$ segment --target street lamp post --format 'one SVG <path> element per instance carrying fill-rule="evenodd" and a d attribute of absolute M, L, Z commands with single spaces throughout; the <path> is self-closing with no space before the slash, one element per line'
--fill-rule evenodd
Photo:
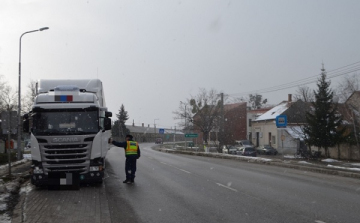
<path fill-rule="evenodd" d="M 160 120 L 158 119 L 154 119 L 154 132 L 156 135 L 156 129 L 155 120 Z"/>
<path fill-rule="evenodd" d="M 45 27 L 35 30 L 28 31 L 24 33 L 20 36 L 19 45 L 19 69 L 18 88 L 18 129 L 17 147 L 18 155 L 17 153 L 17 158 L 19 161 L 22 157 L 21 150 L 21 43 L 22 37 L 26 34 L 39 31 L 43 31 L 49 29 L 48 27 Z"/>

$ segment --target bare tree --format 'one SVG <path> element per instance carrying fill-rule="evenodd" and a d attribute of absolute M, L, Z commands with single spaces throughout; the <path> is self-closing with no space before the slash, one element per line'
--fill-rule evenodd
<path fill-rule="evenodd" d="M 11 111 L 17 109 L 17 92 L 13 92 L 12 88 L 5 83 L 3 83 L 4 85 L 1 90 L 0 97 L 0 107 L 1 111 Z"/>
<path fill-rule="evenodd" d="M 34 100 L 36 96 L 36 81 L 32 80 L 29 81 L 31 82 L 27 85 L 28 91 L 27 89 L 27 93 L 24 98 L 23 96 L 22 105 L 23 111 L 26 112 L 30 111 L 34 102 Z"/>
<path fill-rule="evenodd" d="M 216 90 L 212 89 L 208 91 L 205 89 L 200 89 L 200 93 L 189 101 L 192 108 L 192 114 L 194 114 L 193 122 L 194 128 L 198 130 L 203 133 L 203 139 L 206 145 L 208 142 L 208 136 L 211 131 L 219 128 L 219 118 L 221 114 L 221 109 L 220 94 Z"/>
<path fill-rule="evenodd" d="M 344 76 L 344 77 L 338 85 L 336 92 L 337 97 L 339 98 L 339 102 L 342 103 L 346 101 L 353 92 L 358 91 L 360 88 L 360 82 L 359 77 L 355 74 L 351 75 Z"/>
<path fill-rule="evenodd" d="M 3 80 L 3 76 L 1 74 L 0 76 L 0 95 L 1 97 L 5 97 L 7 93 L 7 89 L 6 88 L 8 87 L 6 82 Z M 0 113 L 5 110 L 7 109 L 5 101 L 4 101 L 0 99 Z"/>
<path fill-rule="evenodd" d="M 216 90 L 212 89 L 208 91 L 201 87 L 199 94 L 195 96 L 191 96 L 191 99 L 186 99 L 186 102 L 180 103 L 178 110 L 173 112 L 175 116 L 174 119 L 184 119 L 186 124 L 185 129 L 191 126 L 196 130 L 203 133 L 203 139 L 207 145 L 208 140 L 208 136 L 210 132 L 218 128 L 218 123 L 220 115 L 220 106 L 221 108 L 220 99 L 220 95 Z"/>
<path fill-rule="evenodd" d="M 313 102 L 315 100 L 315 96 L 313 90 L 311 89 L 307 86 L 298 86 L 300 87 L 296 90 L 296 94 L 294 95 L 294 99 L 297 100 L 301 100 L 305 102 Z"/>

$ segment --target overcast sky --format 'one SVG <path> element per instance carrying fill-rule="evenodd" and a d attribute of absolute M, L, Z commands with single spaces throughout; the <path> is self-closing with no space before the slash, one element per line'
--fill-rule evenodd
<path fill-rule="evenodd" d="M 151 125 L 155 122 L 158 127 L 174 127 L 179 121 L 173 119 L 173 111 L 178 109 L 180 101 L 184 101 L 199 92 L 199 88 L 215 89 L 226 94 L 231 98 L 246 96 L 245 92 L 255 92 L 261 89 L 272 87 L 309 77 L 319 76 L 322 62 L 329 71 L 360 61 L 360 0 L 246 0 L 173 0 L 32 0 L 0 0 L 0 72 L 15 90 L 18 86 L 19 40 L 21 33 L 47 26 L 49 30 L 27 34 L 22 39 L 22 96 L 27 91 L 26 87 L 31 80 L 50 78 L 64 79 L 83 78 L 100 78 L 104 84 L 107 106 L 115 115 L 123 103 L 129 115 L 128 123 Z M 272 104 L 277 104 L 286 99 L 289 93 L 295 94 L 295 88 L 261 94 Z M 333 78 L 332 86 L 341 79 Z"/>

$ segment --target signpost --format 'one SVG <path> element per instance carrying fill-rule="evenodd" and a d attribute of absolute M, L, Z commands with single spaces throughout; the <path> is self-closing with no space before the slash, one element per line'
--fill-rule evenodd
<path fill-rule="evenodd" d="M 276 118 L 276 126 L 279 128 L 286 128 L 287 124 L 287 116 L 285 115 L 278 115 Z M 284 148 L 283 144 L 285 139 L 285 135 L 283 133 L 283 129 L 281 129 L 281 133 L 282 149 L 282 153 L 284 153 Z M 279 135 L 279 130 L 278 133 Z"/>
<path fill-rule="evenodd" d="M 191 133 L 189 134 L 185 134 L 185 137 L 188 138 L 197 138 L 198 136 L 199 135 L 195 133 Z"/>
<path fill-rule="evenodd" d="M 185 133 L 185 138 L 197 138 L 198 136 L 198 134 L 196 133 L 187 133 L 186 135 Z M 195 146 L 194 145 L 193 142 L 189 143 L 190 148 L 191 147 Z M 186 139 L 185 141 L 185 146 L 186 144 Z"/>

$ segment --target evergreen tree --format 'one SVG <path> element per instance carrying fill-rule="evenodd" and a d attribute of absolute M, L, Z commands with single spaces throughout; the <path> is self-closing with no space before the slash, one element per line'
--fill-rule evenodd
<path fill-rule="evenodd" d="M 335 103 L 333 103 L 333 92 L 330 88 L 330 81 L 326 81 L 326 73 L 324 68 L 322 68 L 322 72 L 317 84 L 318 90 L 314 92 L 316 101 L 312 102 L 313 107 L 313 111 L 307 112 L 306 116 L 307 124 L 304 129 L 305 134 L 307 134 L 308 138 L 308 143 L 317 147 L 325 149 L 325 156 L 329 157 L 328 156 L 328 148 L 333 146 L 337 144 L 341 139 L 340 135 L 342 135 L 343 131 L 338 130 L 342 120 L 341 116 L 336 113 L 337 107 Z"/>
<path fill-rule="evenodd" d="M 125 110 L 123 103 L 120 108 L 119 113 L 115 116 L 119 119 L 114 122 L 114 125 L 112 129 L 112 134 L 113 136 L 117 136 L 121 139 L 119 140 L 125 140 L 125 136 L 130 133 L 129 128 L 128 130 L 125 124 L 128 119 L 129 119 L 128 112 L 126 111 Z"/>

